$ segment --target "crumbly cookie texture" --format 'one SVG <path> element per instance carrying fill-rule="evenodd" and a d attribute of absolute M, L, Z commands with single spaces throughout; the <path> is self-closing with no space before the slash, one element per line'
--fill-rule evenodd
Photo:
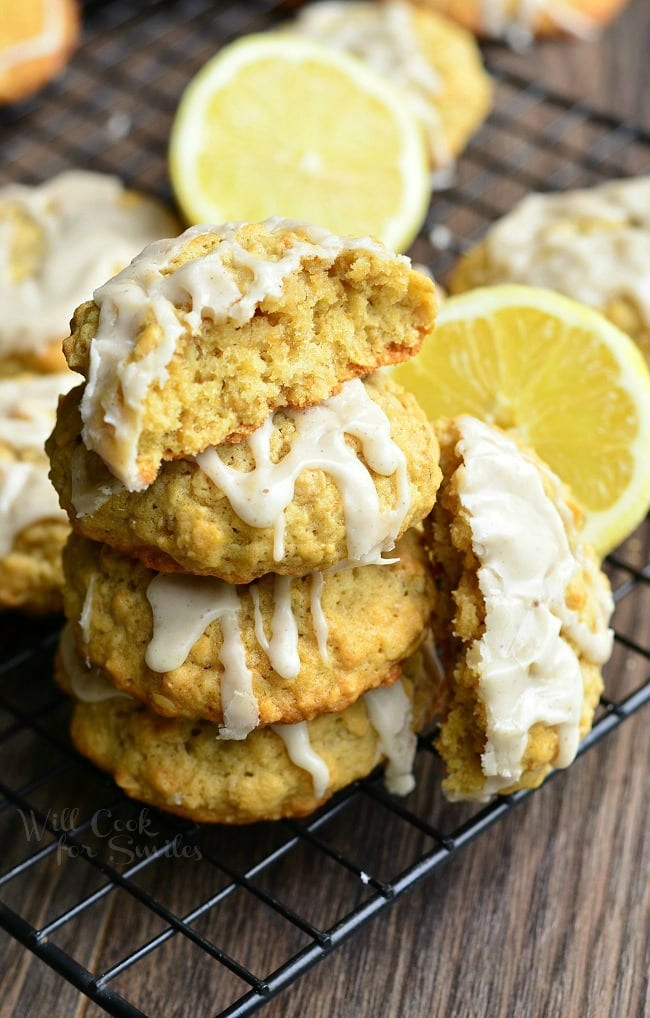
<path fill-rule="evenodd" d="M 419 534 L 412 529 L 403 538 L 394 553 L 400 560 L 392 565 L 345 568 L 322 576 L 322 582 L 310 574 L 282 585 L 283 579 L 269 575 L 250 585 L 236 588 L 235 609 L 245 667 L 249 668 L 253 694 L 259 711 L 258 724 L 298 722 L 321 712 L 343 709 L 365 691 L 397 677 L 401 660 L 415 650 L 423 639 L 433 604 L 433 588 Z M 166 671 L 154 671 L 144 659 L 154 635 L 166 629 L 164 618 L 157 628 L 148 594 L 152 581 L 169 590 L 170 603 L 181 613 L 188 580 L 194 593 L 222 596 L 224 584 L 209 578 L 167 576 L 163 585 L 152 571 L 109 548 L 73 535 L 64 553 L 66 615 L 73 624 L 79 655 L 103 671 L 117 688 L 137 698 L 162 715 L 201 718 L 220 724 L 224 719 L 224 628 L 220 620 L 202 624 L 185 658 Z M 261 623 L 263 637 L 269 640 L 282 628 L 296 631 L 280 649 L 265 650 L 259 636 Z M 298 664 L 299 671 L 283 666 L 287 659 Z M 183 626 L 187 630 L 196 617 L 191 615 Z M 321 610 L 327 632 L 318 624 Z M 284 598 L 286 613 L 277 607 Z"/>
<path fill-rule="evenodd" d="M 450 166 L 489 111 L 492 92 L 490 80 L 483 68 L 480 52 L 472 36 L 457 25 L 424 9 L 415 9 L 407 3 L 391 1 L 383 4 L 371 2 L 340 2 L 332 0 L 305 5 L 288 28 L 358 57 L 403 89 L 426 134 L 431 164 L 436 169 Z"/>
<path fill-rule="evenodd" d="M 56 428 L 47 445 L 52 464 L 51 477 L 76 533 L 110 545 L 161 571 L 183 571 L 220 577 L 231 583 L 247 583 L 268 572 L 292 575 L 326 569 L 349 557 L 345 510 L 340 478 L 321 468 L 306 468 L 297 475 L 293 496 L 284 512 L 283 554 L 278 559 L 274 552 L 275 526 L 251 526 L 240 518 L 222 489 L 206 474 L 194 459 L 165 463 L 153 484 L 145 492 L 131 493 L 119 486 L 99 457 L 82 446 L 79 407 L 82 389 L 78 388 L 61 403 Z M 430 512 L 440 479 L 437 439 L 415 398 L 379 372 L 364 381 L 365 391 L 390 421 L 390 436 L 406 458 L 409 506 L 396 534 L 397 538 Z M 296 416 L 281 410 L 276 412 L 270 446 L 273 464 L 287 456 L 296 441 Z M 383 475 L 367 468 L 377 494 L 379 511 L 385 513 L 395 508 L 399 498 L 397 474 Z M 254 453 L 247 440 L 237 445 L 221 445 L 218 456 L 231 469 L 245 474 L 255 467 Z M 350 433 L 344 439 L 364 464 L 362 441 Z M 305 449 L 305 461 L 309 464 L 311 450 Z"/>
<path fill-rule="evenodd" d="M 148 243 L 163 236 L 175 235 L 179 228 L 177 221 L 160 203 L 144 195 L 125 190 L 121 182 L 113 176 L 85 171 L 67 171 L 38 186 L 12 184 L 0 189 L 0 301 L 3 311 L 0 327 L 0 375 L 10 375 L 26 370 L 57 372 L 67 370 L 61 343 L 69 332 L 70 317 L 74 308 L 108 277 L 123 268 Z"/>
<path fill-rule="evenodd" d="M 96 451 L 129 490 L 143 490 L 155 479 L 162 461 L 189 456 L 226 441 L 238 441 L 262 425 L 271 412 L 280 406 L 305 407 L 319 403 L 338 390 L 342 382 L 414 355 L 435 323 L 435 293 L 432 281 L 411 269 L 409 261 L 369 239 L 344 239 L 318 228 L 275 218 L 264 223 L 191 228 L 177 240 L 148 247 L 129 268 L 95 292 L 95 301 L 82 305 L 75 314 L 72 334 L 63 345 L 69 365 L 88 377 L 81 407 L 85 446 Z"/>
<path fill-rule="evenodd" d="M 162 718 L 135 701 L 124 698 L 76 703 L 71 728 L 72 740 L 80 752 L 109 773 L 128 795 L 157 807 L 197 821 L 239 824 L 310 814 L 339 789 L 369 774 L 386 754 L 386 748 L 370 718 L 365 696 L 338 713 L 322 714 L 302 726 L 284 726 L 284 738 L 273 728 L 256 729 L 242 742 L 219 740 L 216 727 L 208 722 Z M 433 681 L 424 669 L 418 654 L 404 664 L 403 683 L 405 707 L 404 720 L 419 732 L 432 715 Z M 299 727 L 312 761 L 315 757 L 325 775 L 317 789 L 311 773 L 291 761 L 286 728 Z M 73 691 L 59 656 L 56 678 L 67 693 Z"/>
<path fill-rule="evenodd" d="M 43 443 L 54 422 L 58 395 L 71 387 L 76 379 L 67 371 L 61 374 L 43 375 L 21 375 L 9 380 L 0 380 L 0 607 L 15 608 L 37 613 L 60 610 L 62 606 L 62 581 L 61 551 L 69 531 L 66 519 L 59 507 L 56 494 L 48 479 L 48 464 L 43 448 Z"/>
<path fill-rule="evenodd" d="M 20 101 L 35 93 L 57 75 L 65 65 L 78 41 L 80 26 L 79 6 L 76 0 L 21 0 L 20 4 L 8 2 L 2 4 L 2 19 L 0 23 L 0 105 Z"/>
<path fill-rule="evenodd" d="M 425 527 L 438 592 L 432 627 L 446 669 L 437 700 L 442 719 L 438 747 L 448 772 L 442 787 L 451 799 L 481 799 L 539 785 L 552 768 L 570 764 L 580 739 L 589 731 L 603 685 L 600 668 L 611 652 L 611 634 L 607 627 L 612 605 L 608 584 L 591 550 L 581 542 L 578 526 L 579 513 L 567 492 L 534 454 L 523 450 L 497 430 L 463 417 L 439 423 L 443 480 L 436 506 Z M 477 489 L 471 461 L 480 440 L 487 480 L 484 492 Z M 511 482 L 513 464 L 519 478 Z"/>
<path fill-rule="evenodd" d="M 628 0 L 409 0 L 416 5 L 431 10 L 457 21 L 466 28 L 482 37 L 504 38 L 517 47 L 524 45 L 534 36 L 543 37 L 566 35 L 586 39 L 596 38 L 601 30 L 623 7 Z"/>
<path fill-rule="evenodd" d="M 460 259 L 451 276 L 448 286 L 453 294 L 479 286 L 510 282 L 550 288 L 598 309 L 635 340 L 650 361 L 650 177 L 639 177 L 609 182 L 589 189 L 550 194 L 534 194 L 527 197 L 507 215 L 492 226 L 479 244 Z"/>

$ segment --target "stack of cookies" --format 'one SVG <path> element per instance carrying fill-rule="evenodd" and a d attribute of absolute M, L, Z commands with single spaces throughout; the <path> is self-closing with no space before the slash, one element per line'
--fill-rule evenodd
<path fill-rule="evenodd" d="M 64 397 L 48 447 L 53 481 L 74 532 L 64 552 L 66 626 L 58 659 L 58 680 L 76 701 L 71 733 L 76 746 L 136 798 L 195 819 L 237 823 L 309 813 L 335 791 L 388 758 L 388 785 L 395 792 L 409 791 L 416 729 L 431 717 L 435 682 L 420 666 L 418 653 L 433 607 L 432 581 L 418 525 L 431 511 L 440 481 L 438 442 L 417 402 L 378 369 L 414 355 L 435 324 L 434 284 L 375 241 L 343 239 L 318 228 L 275 218 L 264 223 L 192 228 L 176 239 L 153 244 L 77 310 L 65 351 L 69 365 L 87 380 Z"/>

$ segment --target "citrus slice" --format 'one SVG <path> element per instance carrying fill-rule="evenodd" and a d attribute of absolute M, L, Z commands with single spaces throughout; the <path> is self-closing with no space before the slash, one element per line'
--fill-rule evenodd
<path fill-rule="evenodd" d="M 585 535 L 602 555 L 610 551 L 642 520 L 650 505 L 650 373 L 635 343 L 598 313 L 550 291 L 520 286 L 498 286 L 478 289 L 448 300 L 441 308 L 436 328 L 416 358 L 391 370 L 394 377 L 414 393 L 431 419 L 467 413 L 520 435 L 572 489 L 586 516 Z"/>
<path fill-rule="evenodd" d="M 181 100 L 171 132 L 170 173 L 176 196 L 189 222 L 260 221 L 274 214 L 315 223 L 340 234 L 374 235 L 392 249 L 405 250 L 419 229 L 430 197 L 426 151 L 422 131 L 400 92 L 355 58 L 288 34 L 248 36 L 220 51 L 190 83 Z"/>

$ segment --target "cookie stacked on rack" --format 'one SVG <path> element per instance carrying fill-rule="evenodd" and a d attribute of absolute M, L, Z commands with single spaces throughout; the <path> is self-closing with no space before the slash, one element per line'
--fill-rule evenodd
<path fill-rule="evenodd" d="M 69 365 L 87 379 L 60 404 L 57 426 L 48 443 L 52 479 L 74 530 L 64 554 L 66 627 L 57 664 L 59 682 L 76 700 L 71 736 L 79 748 L 136 798 L 196 819 L 238 823 L 306 813 L 387 756 L 389 785 L 398 792 L 410 789 L 414 734 L 432 713 L 433 683 L 417 660 L 433 604 L 431 580 L 417 525 L 432 509 L 440 479 L 437 439 L 414 399 L 377 369 L 412 356 L 435 324 L 433 283 L 372 239 L 343 239 L 321 229 L 275 218 L 264 223 L 191 228 L 179 238 L 152 245 L 77 310 L 65 351 Z"/>

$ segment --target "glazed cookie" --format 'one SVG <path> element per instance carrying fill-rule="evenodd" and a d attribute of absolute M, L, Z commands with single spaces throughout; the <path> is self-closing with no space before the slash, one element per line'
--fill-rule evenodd
<path fill-rule="evenodd" d="M 408 527 L 420 521 L 431 510 L 440 478 L 436 437 L 414 398 L 380 372 L 363 381 L 355 379 L 344 384 L 339 394 L 308 410 L 278 410 L 263 428 L 238 445 L 223 445 L 191 459 L 165 463 L 153 484 L 145 492 L 129 493 L 112 476 L 97 455 L 86 450 L 81 440 L 80 387 L 68 395 L 60 407 L 56 428 L 47 446 L 52 462 L 51 477 L 76 532 L 137 557 L 153 569 L 217 576 L 231 583 L 247 583 L 269 571 L 292 576 L 325 569 L 345 559 L 371 561 L 392 548 Z"/>
<path fill-rule="evenodd" d="M 610 182 L 590 189 L 553 194 L 534 194 L 527 197 L 510 213 L 491 227 L 479 245 L 460 260 L 450 279 L 450 291 L 457 293 L 479 286 L 509 282 L 551 288 L 602 311 L 612 322 L 635 339 L 650 361 L 650 176 Z"/>
<path fill-rule="evenodd" d="M 85 667 L 82 661 L 68 659 L 69 675 L 59 655 L 56 677 L 63 688 L 77 698 L 71 728 L 72 740 L 80 752 L 110 774 L 129 796 L 196 821 L 240 824 L 310 814 L 342 787 L 369 774 L 382 759 L 387 759 L 386 784 L 394 794 L 407 794 L 413 787 L 412 766 L 416 745 L 415 735 L 430 719 L 434 685 L 418 654 L 405 663 L 403 680 L 368 693 L 340 713 L 322 714 L 311 721 L 292 725 L 276 725 L 251 732 L 244 741 L 220 740 L 217 728 L 209 722 L 162 718 L 130 698 L 113 696 L 114 690 Z"/>
<path fill-rule="evenodd" d="M 527 452 L 499 430 L 470 417 L 461 417 L 439 423 L 443 478 L 438 500 L 427 526 L 433 569 L 439 590 L 432 624 L 447 676 L 439 690 L 442 719 L 438 748 L 447 768 L 444 790 L 451 799 L 483 800 L 494 794 L 539 785 L 552 768 L 568 767 L 575 756 L 580 738 L 589 730 L 602 687 L 601 667 L 611 653 L 612 633 L 607 627 L 613 607 L 609 586 L 589 546 L 582 543 L 577 523 L 578 513 L 560 482 L 533 453 Z"/>
<path fill-rule="evenodd" d="M 178 239 L 151 245 L 124 271 L 95 292 L 95 301 L 82 305 L 75 314 L 72 336 L 63 344 L 69 364 L 88 378 L 81 404 L 84 444 L 99 454 L 113 473 L 130 491 L 143 490 L 155 479 L 162 461 L 191 456 L 227 440 L 236 442 L 260 427 L 276 407 L 311 407 L 338 391 L 342 382 L 415 354 L 435 323 L 435 291 L 431 280 L 413 271 L 407 258 L 393 254 L 375 240 L 340 238 L 323 229 L 276 218 L 263 223 L 192 227 Z"/>
<path fill-rule="evenodd" d="M 75 307 L 109 276 L 120 270 L 150 241 L 179 232 L 177 221 L 159 203 L 145 196 L 125 190 L 116 177 L 83 171 L 68 171 L 37 187 L 14 184 L 0 189 L 0 300 L 3 310 L 0 326 L 0 376 L 28 369 L 43 371 L 63 371 L 66 366 L 61 347 L 62 341 L 68 334 L 70 318 Z"/>
<path fill-rule="evenodd" d="M 67 521 L 58 504 L 56 494 L 48 479 L 48 463 L 42 446 L 54 421 L 58 396 L 74 385 L 75 377 L 71 372 L 46 376 L 18 376 L 10 381 L 0 381 L 0 608 L 19 608 L 34 612 L 58 611 L 62 604 L 61 590 L 62 584 L 61 552 L 69 531 Z"/>
<path fill-rule="evenodd" d="M 58 74 L 65 65 L 78 41 L 80 22 L 77 0 L 6 0 L 0 0 L 0 104 L 15 102 L 23 99 L 37 91 Z"/>
<path fill-rule="evenodd" d="M 491 102 L 491 82 L 483 68 L 480 52 L 471 35 L 449 21 L 423 9 L 417 11 L 406 3 L 344 2 L 333 1 L 305 5 L 289 29 L 358 57 L 403 89 L 426 134 L 431 164 L 435 168 L 447 168 L 462 150 L 471 135 L 487 115 Z"/>
<path fill-rule="evenodd" d="M 393 564 L 352 567 L 295 578 L 268 575 L 248 586 L 236 587 L 214 578 L 155 573 L 112 549 L 73 535 L 64 552 L 65 614 L 72 623 L 79 653 L 93 665 L 101 668 L 116 687 L 140 700 L 162 715 L 203 718 L 224 726 L 228 738 L 242 738 L 257 725 L 305 720 L 322 711 L 341 710 L 367 690 L 398 677 L 400 661 L 414 651 L 423 639 L 433 604 L 432 585 L 419 533 L 411 529 L 398 544 Z"/>
<path fill-rule="evenodd" d="M 452 18 L 480 36 L 505 39 L 515 46 L 524 45 L 536 36 L 567 35 L 585 39 L 596 38 L 604 26 L 622 9 L 627 0 L 410 0 L 416 5 Z"/>

